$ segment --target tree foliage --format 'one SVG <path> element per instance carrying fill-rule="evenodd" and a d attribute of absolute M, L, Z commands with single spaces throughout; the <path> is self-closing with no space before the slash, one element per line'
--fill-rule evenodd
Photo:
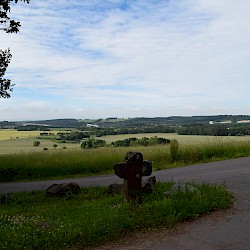
<path fill-rule="evenodd" d="M 89 148 L 87 149 L 93 148 L 97 148 L 106 146 L 106 141 L 92 138 L 88 138 L 90 139 L 84 140 L 81 144 L 81 148 Z"/>
<path fill-rule="evenodd" d="M 11 95 L 7 92 L 9 91 L 12 91 L 12 85 L 10 80 L 8 79 L 3 78 L 3 76 L 4 76 L 9 63 L 11 58 L 10 50 L 8 49 L 4 51 L 2 50 L 0 50 L 0 97 L 7 98 L 11 97 L 9 96 Z"/>
<path fill-rule="evenodd" d="M 170 141 L 169 139 L 161 138 L 154 136 L 155 137 L 147 138 L 149 137 L 144 137 L 140 139 L 138 138 L 132 138 L 121 140 L 116 141 L 111 143 L 112 146 L 117 147 L 122 147 L 139 146 L 151 146 L 163 144 L 167 144 L 171 142 Z"/>
<path fill-rule="evenodd" d="M 18 0 L 1 0 L 0 3 L 0 30 L 1 30 L 7 33 L 18 33 L 21 26 L 20 22 L 13 20 L 9 17 L 9 14 L 11 10 L 10 3 L 13 2 L 17 4 Z M 9 49 L 5 50 L 0 50 L 0 98 L 9 98 L 10 96 L 9 91 L 10 93 L 13 89 L 13 85 L 9 79 L 7 79 L 3 78 L 3 77 L 10 62 L 11 56 L 10 51 Z M 19 0 L 24 2 L 29 3 L 30 0 Z"/>

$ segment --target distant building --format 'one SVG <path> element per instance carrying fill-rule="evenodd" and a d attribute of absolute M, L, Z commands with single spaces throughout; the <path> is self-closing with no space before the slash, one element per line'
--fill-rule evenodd
<path fill-rule="evenodd" d="M 210 125 L 215 124 L 230 124 L 233 122 L 230 120 L 226 121 L 218 121 L 220 122 L 213 121 L 209 121 L 209 124 L 212 124 Z"/>
<path fill-rule="evenodd" d="M 87 127 L 93 127 L 98 128 L 100 126 L 96 124 L 87 124 Z"/>
<path fill-rule="evenodd" d="M 250 120 L 240 120 L 242 121 L 237 121 L 237 123 L 250 123 Z"/>

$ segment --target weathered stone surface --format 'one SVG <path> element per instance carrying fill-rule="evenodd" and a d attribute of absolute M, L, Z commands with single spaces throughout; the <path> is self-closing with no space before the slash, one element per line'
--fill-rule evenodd
<path fill-rule="evenodd" d="M 191 184 L 177 183 L 173 185 L 169 191 L 164 193 L 164 195 L 168 197 L 175 193 L 179 191 L 184 192 L 187 190 L 187 191 L 192 192 L 196 192 L 198 189 L 192 185 Z"/>
<path fill-rule="evenodd" d="M 121 193 L 123 191 L 124 185 L 122 184 L 112 184 L 110 185 L 109 185 L 107 193 L 111 195 L 113 195 Z"/>
<path fill-rule="evenodd" d="M 130 151 L 126 153 L 125 160 L 127 163 L 129 165 L 142 164 L 143 160 L 143 156 L 142 153 L 138 152 L 134 152 Z"/>
<path fill-rule="evenodd" d="M 115 166 L 115 172 L 119 177 L 124 179 L 124 197 L 125 201 L 128 201 L 141 202 L 141 179 L 142 175 L 143 155 L 139 152 L 127 152 L 126 156 L 125 157 L 125 162 L 121 163 L 117 163 Z"/>
<path fill-rule="evenodd" d="M 121 178 L 127 179 L 128 177 L 128 166 L 126 162 L 119 162 L 115 164 L 114 169 L 116 175 Z M 150 161 L 144 160 L 143 163 L 141 171 L 141 176 L 150 176 L 152 172 L 152 165 Z"/>
<path fill-rule="evenodd" d="M 124 192 L 124 197 L 125 201 L 132 201 L 140 203 L 142 199 L 141 200 L 142 188 L 142 176 L 145 175 L 149 176 L 152 172 L 152 166 L 151 162 L 143 160 L 143 156 L 142 153 L 138 152 L 127 152 L 126 156 L 125 157 L 125 162 L 116 163 L 114 167 L 115 173 L 115 174 L 124 179 L 124 184 L 123 188 Z"/>
<path fill-rule="evenodd" d="M 156 177 L 154 176 L 150 177 L 149 177 L 142 180 L 142 193 L 146 194 L 150 194 L 153 193 L 153 192 L 155 188 L 156 181 Z"/>
<path fill-rule="evenodd" d="M 152 173 L 152 163 L 149 161 L 145 160 L 143 161 L 142 170 L 142 176 L 150 176 Z"/>
<path fill-rule="evenodd" d="M 12 196 L 10 193 L 6 193 L 0 196 L 0 204 L 8 204 L 12 202 L 13 201 L 13 197 Z"/>
<path fill-rule="evenodd" d="M 119 162 L 115 164 L 114 168 L 115 174 L 119 177 L 124 179 L 128 178 L 127 171 L 127 163 L 125 162 Z"/>
<path fill-rule="evenodd" d="M 156 177 L 154 176 L 150 177 L 149 177 L 142 180 L 142 186 L 141 190 L 143 194 L 149 194 L 153 192 L 155 187 L 156 181 Z M 112 195 L 118 194 L 123 192 L 124 188 L 124 184 L 110 184 L 108 188 L 107 194 Z"/>
<path fill-rule="evenodd" d="M 72 183 L 55 184 L 52 185 L 46 189 L 46 194 L 49 196 L 53 196 L 62 197 L 68 195 L 74 194 L 78 194 L 82 191 L 81 190 L 78 184 L 71 182 Z"/>

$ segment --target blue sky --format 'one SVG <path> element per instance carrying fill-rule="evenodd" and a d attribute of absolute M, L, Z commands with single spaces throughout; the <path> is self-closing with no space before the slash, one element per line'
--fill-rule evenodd
<path fill-rule="evenodd" d="M 180 115 L 184 116 L 199 115 L 234 114 L 250 114 L 250 14 L 250 0 L 168 0 L 94 0 L 88 1 L 76 0 L 72 1 L 66 0 L 31 0 L 29 5 L 21 3 L 13 4 L 11 17 L 21 22 L 22 26 L 19 34 L 0 34 L 0 49 L 10 48 L 13 56 L 6 75 L 15 85 L 11 99 L 0 99 L 0 120 L 32 120 L 62 118 L 73 118 L 77 119 L 115 117 L 148 117 Z"/>

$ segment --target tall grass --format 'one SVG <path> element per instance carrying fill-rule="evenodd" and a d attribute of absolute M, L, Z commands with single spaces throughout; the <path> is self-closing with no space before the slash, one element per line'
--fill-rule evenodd
<path fill-rule="evenodd" d="M 61 150 L 22 154 L 0 155 L 0 182 L 25 180 L 46 179 L 59 178 L 77 176 L 82 176 L 107 173 L 113 173 L 113 167 L 116 162 L 123 161 L 127 151 L 140 151 L 144 155 L 144 159 L 151 161 L 155 170 L 191 164 L 246 156 L 250 156 L 250 142 L 219 142 L 215 143 L 205 143 L 193 144 L 189 146 L 180 144 L 174 158 L 171 153 L 169 145 L 163 145 L 143 147 L 117 148 L 109 147 L 96 149 L 70 150 Z"/>

